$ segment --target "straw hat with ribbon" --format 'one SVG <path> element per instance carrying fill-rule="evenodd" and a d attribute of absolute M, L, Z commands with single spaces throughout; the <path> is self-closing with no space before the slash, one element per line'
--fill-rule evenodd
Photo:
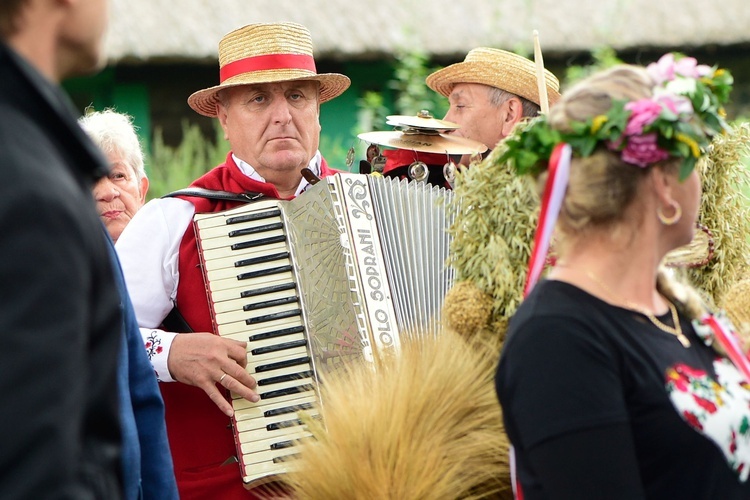
<path fill-rule="evenodd" d="M 298 80 L 310 80 L 320 82 L 320 103 L 325 102 L 342 94 L 350 86 L 350 79 L 342 74 L 317 74 L 310 32 L 304 26 L 293 23 L 261 23 L 248 25 L 231 32 L 223 37 L 219 44 L 220 84 L 194 93 L 188 98 L 188 103 L 193 110 L 205 116 L 216 117 L 217 94 L 221 89 L 243 85 L 280 82 Z"/>
<path fill-rule="evenodd" d="M 450 65 L 429 75 L 426 79 L 426 83 L 430 88 L 446 97 L 450 95 L 455 84 L 462 83 L 478 83 L 501 89 L 529 100 L 540 106 L 539 90 L 537 83 L 537 71 L 534 62 L 522 56 L 504 50 L 481 47 L 470 51 L 463 62 Z M 553 104 L 560 96 L 558 79 L 549 71 L 545 69 L 545 77 L 549 102 Z"/>

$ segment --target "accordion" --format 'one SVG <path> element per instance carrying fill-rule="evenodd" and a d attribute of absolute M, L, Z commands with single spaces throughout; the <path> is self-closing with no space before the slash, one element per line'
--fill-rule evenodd
<path fill-rule="evenodd" d="M 396 352 L 404 334 L 435 335 L 440 331 L 440 315 L 445 295 L 453 282 L 453 271 L 447 264 L 452 220 L 447 207 L 453 192 L 422 183 L 366 175 L 341 173 L 323 179 L 292 201 L 262 199 L 225 212 L 195 215 L 194 221 L 215 330 L 221 336 L 247 342 L 248 372 L 257 380 L 260 400 L 257 404 L 233 396 L 235 436 L 242 478 L 248 488 L 264 483 L 293 468 L 299 440 L 310 436 L 300 418 L 300 411 L 315 417 L 318 398 L 316 388 L 326 374 L 350 362 L 373 363 L 381 353 Z"/>

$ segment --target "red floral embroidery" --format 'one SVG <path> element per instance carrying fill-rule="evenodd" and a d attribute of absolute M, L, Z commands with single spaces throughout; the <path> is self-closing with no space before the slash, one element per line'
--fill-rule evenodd
<path fill-rule="evenodd" d="M 717 408 L 716 404 L 708 400 L 697 395 L 693 394 L 693 397 L 696 403 L 702 408 L 708 412 L 712 414 L 716 412 Z"/>
<path fill-rule="evenodd" d="M 163 351 L 163 347 L 161 345 L 161 339 L 156 330 L 152 331 L 144 344 L 149 360 L 151 360 L 155 354 L 159 354 Z"/>
<path fill-rule="evenodd" d="M 683 417 L 690 425 L 699 430 L 703 430 L 703 426 L 696 415 L 694 413 L 687 411 L 683 411 Z"/>

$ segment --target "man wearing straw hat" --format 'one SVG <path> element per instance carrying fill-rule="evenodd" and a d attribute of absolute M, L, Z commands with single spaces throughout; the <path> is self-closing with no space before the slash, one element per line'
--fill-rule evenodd
<path fill-rule="evenodd" d="M 201 270 L 192 219 L 195 213 L 216 212 L 236 207 L 240 202 L 185 195 L 155 200 L 145 205 L 119 237 L 117 248 L 149 355 L 159 378 L 165 403 L 167 426 L 181 498 L 248 498 L 236 463 L 229 463 L 236 454 L 234 439 L 227 416 L 232 414 L 232 407 L 225 397 L 226 389 L 256 403 L 255 380 L 245 371 L 246 359 L 245 343 L 222 338 L 212 333 L 212 321 Z M 345 75 L 316 73 L 310 32 L 298 24 L 251 24 L 227 34 L 219 43 L 220 84 L 191 94 L 187 103 L 199 114 L 218 118 L 232 149 L 223 163 L 192 183 L 190 187 L 235 193 L 259 193 L 272 198 L 291 199 L 309 186 L 300 171 L 307 166 L 318 178 L 333 174 L 318 151 L 320 104 L 342 94 L 351 82 Z M 168 331 L 157 329 L 167 317 L 184 319 L 185 327 Z M 173 331 L 196 332 L 177 335 Z"/>
<path fill-rule="evenodd" d="M 535 63 L 525 57 L 499 49 L 480 47 L 471 50 L 463 62 L 450 65 L 429 75 L 426 79 L 428 87 L 449 99 L 450 107 L 444 119 L 461 125 L 453 134 L 484 143 L 491 151 L 500 140 L 507 136 L 516 124 L 524 118 L 536 116 L 540 110 L 540 96 Z M 545 70 L 547 93 L 550 105 L 559 98 L 559 80 L 550 72 Z M 462 164 L 469 165 L 470 157 L 466 154 L 461 160 Z"/>

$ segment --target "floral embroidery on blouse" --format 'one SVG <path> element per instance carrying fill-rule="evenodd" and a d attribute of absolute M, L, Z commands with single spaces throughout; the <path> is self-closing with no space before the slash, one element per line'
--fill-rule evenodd
<path fill-rule="evenodd" d="M 683 364 L 677 364 L 666 371 L 666 388 L 671 401 L 683 419 L 692 427 L 713 441 L 722 451 L 729 465 L 743 483 L 750 473 L 750 386 L 736 367 L 727 358 L 717 358 L 714 362 L 716 381 L 703 370 L 695 369 Z"/>

